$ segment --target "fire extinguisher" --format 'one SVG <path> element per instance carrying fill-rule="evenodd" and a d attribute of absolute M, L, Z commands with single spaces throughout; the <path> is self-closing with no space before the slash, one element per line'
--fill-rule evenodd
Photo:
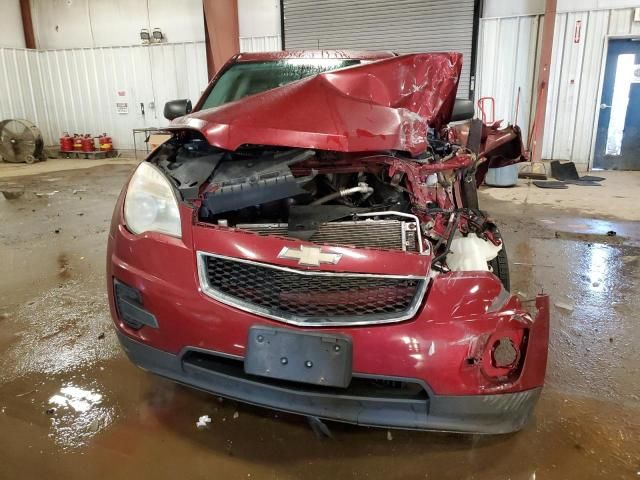
<path fill-rule="evenodd" d="M 103 133 L 99 138 L 99 142 L 100 150 L 108 152 L 113 150 L 113 147 L 112 138 L 105 133 Z"/>
<path fill-rule="evenodd" d="M 90 134 L 85 134 L 85 135 L 82 139 L 82 151 L 87 152 L 91 152 L 95 150 L 95 146 L 94 139 Z"/>
<path fill-rule="evenodd" d="M 73 141 L 73 150 L 76 151 L 82 151 L 82 136 L 77 134 L 74 134 Z"/>
<path fill-rule="evenodd" d="M 64 134 L 60 139 L 60 151 L 63 152 L 67 152 L 72 151 L 74 147 L 74 143 L 73 138 L 67 133 L 69 132 L 64 132 Z"/>

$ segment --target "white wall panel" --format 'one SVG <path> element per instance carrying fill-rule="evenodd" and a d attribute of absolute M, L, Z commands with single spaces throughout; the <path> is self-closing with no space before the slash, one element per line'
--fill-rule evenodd
<path fill-rule="evenodd" d="M 104 0 L 31 0 L 34 31 L 38 48 L 45 49 L 84 48 L 131 45 L 139 45 L 141 41 L 139 35 L 141 29 L 160 28 L 165 34 L 169 43 L 204 41 L 204 22 L 202 0 Z"/>
<path fill-rule="evenodd" d="M 22 19 L 19 0 L 1 0 L 0 31 L 0 47 L 25 48 L 25 43 Z"/>
<path fill-rule="evenodd" d="M 278 51 L 282 50 L 281 38 L 280 35 L 272 35 L 274 36 L 251 37 L 240 37 L 240 52 L 261 52 Z"/>
<path fill-rule="evenodd" d="M 633 8 L 609 10 L 602 8 L 605 4 L 601 1 L 595 11 L 570 11 L 557 14 L 553 44 L 550 81 L 549 81 L 542 156 L 547 159 L 570 160 L 585 167 L 589 164 L 593 154 L 594 131 L 598 113 L 599 93 L 605 48 L 608 36 L 623 35 L 640 35 L 640 22 L 633 22 Z M 512 122 L 513 103 L 518 86 L 523 86 L 521 93 L 527 92 L 521 103 L 518 124 L 522 127 L 525 138 L 535 110 L 537 68 L 543 16 L 520 16 L 481 19 L 480 49 L 478 67 L 478 91 L 475 97 L 490 96 L 496 97 L 497 117 Z M 581 21 L 579 39 L 575 42 L 576 24 Z M 538 54 L 534 57 L 535 45 L 538 45 Z"/>
<path fill-rule="evenodd" d="M 558 90 L 556 106 L 556 119 L 554 131 L 548 131 L 553 140 L 553 150 L 550 158 L 567 159 L 572 157 L 578 100 L 581 81 L 581 74 L 584 55 L 584 33 L 589 29 L 587 12 L 575 12 L 566 15 L 562 63 L 559 70 L 556 70 L 558 81 Z M 580 38 L 575 37 L 576 24 L 580 29 Z"/>
<path fill-rule="evenodd" d="M 555 30 L 552 49 L 551 69 L 547 94 L 547 98 L 546 117 L 544 121 L 545 126 L 543 139 L 542 158 L 553 158 L 553 141 L 555 133 L 557 118 L 558 104 L 561 76 L 556 73 L 562 71 L 563 57 L 564 53 L 566 30 L 566 15 L 557 15 L 555 23 Z"/>
<path fill-rule="evenodd" d="M 280 36 L 281 32 L 280 0 L 237 0 L 239 31 L 239 36 L 242 38 Z"/>
<path fill-rule="evenodd" d="M 629 8 L 630 9 L 617 10 L 613 10 L 610 12 L 608 34 L 611 35 L 621 35 L 630 34 L 633 20 L 633 9 Z"/>
<path fill-rule="evenodd" d="M 479 62 L 478 63 L 476 100 L 482 97 L 494 97 L 496 104 L 496 119 L 503 120 L 503 124 L 514 123 L 515 119 L 518 90 L 520 90 L 517 124 L 522 128 L 525 144 L 528 137 L 530 122 L 534 76 L 538 46 L 537 40 L 541 17 L 536 15 L 507 18 L 481 19 Z"/>
<path fill-rule="evenodd" d="M 47 113 L 41 93 L 41 84 L 38 67 L 38 52 L 34 50 L 0 48 L 0 120 L 11 118 L 22 118 L 27 119 L 37 124 L 44 125 L 46 134 Z"/>
<path fill-rule="evenodd" d="M 195 102 L 208 83 L 204 42 L 156 45 L 148 47 L 142 46 L 52 50 L 41 51 L 18 49 L 0 49 L 0 118 L 25 118 L 35 123 L 41 130 L 47 145 L 56 144 L 62 132 L 99 134 L 106 131 L 113 137 L 116 148 L 128 149 L 133 147 L 131 128 L 166 126 L 168 122 L 163 116 L 164 102 L 177 98 L 190 98 Z M 116 101 L 129 103 L 129 112 L 123 115 L 116 112 Z M 145 115 L 141 112 L 140 103 L 144 103 Z M 126 92 L 126 97 L 118 97 L 120 91 Z"/>
<path fill-rule="evenodd" d="M 562 37 L 561 59 L 560 63 L 552 67 L 550 83 L 559 86 L 548 99 L 543 157 L 561 160 L 569 160 L 586 167 L 592 159 L 595 128 L 598 114 L 599 92 L 605 48 L 608 36 L 623 35 L 631 35 L 637 27 L 633 21 L 633 8 L 610 10 L 597 10 L 586 12 L 558 13 L 556 20 L 556 34 L 554 40 Z M 573 43 L 575 20 L 582 20 L 582 28 L 580 43 Z M 558 24 L 565 26 L 562 30 L 558 30 Z"/>
<path fill-rule="evenodd" d="M 609 11 L 608 10 L 589 12 L 588 19 L 587 34 L 585 38 L 584 53 L 579 91 L 573 142 L 572 159 L 577 162 L 586 163 L 590 157 L 592 143 L 590 136 L 594 129 L 595 113 L 599 104 L 598 91 L 600 82 L 602 65 L 602 57 L 607 31 Z"/>

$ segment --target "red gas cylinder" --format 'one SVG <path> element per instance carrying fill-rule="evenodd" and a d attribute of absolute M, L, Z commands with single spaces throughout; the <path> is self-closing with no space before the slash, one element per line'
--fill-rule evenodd
<path fill-rule="evenodd" d="M 60 150 L 63 152 L 68 152 L 73 150 L 74 144 L 73 138 L 67 133 L 69 132 L 64 132 L 64 134 L 60 139 Z"/>
<path fill-rule="evenodd" d="M 91 152 L 95 150 L 95 146 L 94 139 L 90 134 L 86 134 L 82 139 L 82 151 L 87 152 Z"/>
<path fill-rule="evenodd" d="M 99 136 L 99 142 L 100 150 L 103 151 L 112 151 L 113 147 L 112 138 L 105 133 L 103 133 L 103 134 Z"/>
<path fill-rule="evenodd" d="M 78 151 L 82 151 L 82 136 L 77 134 L 74 134 L 73 141 L 73 150 Z"/>

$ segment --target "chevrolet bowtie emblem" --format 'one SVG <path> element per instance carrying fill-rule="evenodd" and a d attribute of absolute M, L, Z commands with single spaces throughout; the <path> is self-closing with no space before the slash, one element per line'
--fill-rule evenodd
<path fill-rule="evenodd" d="M 337 264 L 343 255 L 338 254 L 322 252 L 320 248 L 301 245 L 298 249 L 293 249 L 285 246 L 279 253 L 278 258 L 297 260 L 299 265 L 312 266 L 318 266 L 321 264 Z"/>

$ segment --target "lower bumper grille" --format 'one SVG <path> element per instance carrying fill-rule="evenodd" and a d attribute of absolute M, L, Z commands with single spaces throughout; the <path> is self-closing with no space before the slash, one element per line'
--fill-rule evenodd
<path fill-rule="evenodd" d="M 426 288 L 426 280 L 419 277 L 406 277 L 303 271 L 199 252 L 198 258 L 200 281 L 204 292 L 219 301 L 259 315 L 293 324 L 306 326 L 353 325 L 396 322 L 412 318 L 419 307 Z"/>
<path fill-rule="evenodd" d="M 428 395 L 422 384 L 413 379 L 393 380 L 380 377 L 360 377 L 355 374 L 347 388 L 330 387 L 250 375 L 245 373 L 243 360 L 231 358 L 200 351 L 187 351 L 182 358 L 183 365 L 194 366 L 233 377 L 252 381 L 271 386 L 285 388 L 302 392 L 316 392 L 324 394 L 332 394 L 347 395 L 355 397 L 419 400 L 428 401 Z"/>

